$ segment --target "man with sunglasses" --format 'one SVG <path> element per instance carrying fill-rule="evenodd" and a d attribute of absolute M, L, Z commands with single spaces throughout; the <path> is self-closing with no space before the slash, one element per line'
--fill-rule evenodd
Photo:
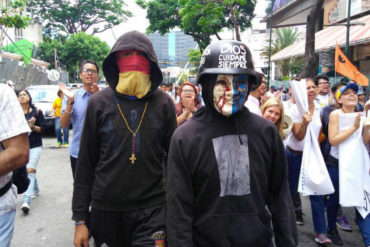
<path fill-rule="evenodd" d="M 99 87 L 97 86 L 97 82 L 99 78 L 99 69 L 97 63 L 93 61 L 84 60 L 86 61 L 81 62 L 80 68 L 79 77 L 82 81 L 83 87 L 78 90 L 74 95 L 72 94 L 65 95 L 62 105 L 62 114 L 60 120 L 60 124 L 62 128 L 68 128 L 71 122 L 73 126 L 73 132 L 72 139 L 69 146 L 69 150 L 72 172 L 73 178 L 74 178 L 77 159 L 78 157 L 81 136 L 86 109 L 88 101 L 91 95 L 92 95 L 99 91 Z"/>

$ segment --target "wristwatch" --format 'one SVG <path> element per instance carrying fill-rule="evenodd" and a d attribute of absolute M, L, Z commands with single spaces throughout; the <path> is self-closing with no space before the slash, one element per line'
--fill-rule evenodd
<path fill-rule="evenodd" d="M 68 101 L 68 105 L 73 105 L 74 103 L 74 101 L 70 102 L 72 101 Z"/>

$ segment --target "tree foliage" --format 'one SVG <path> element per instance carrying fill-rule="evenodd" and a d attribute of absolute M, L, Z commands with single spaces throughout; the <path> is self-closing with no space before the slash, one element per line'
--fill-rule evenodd
<path fill-rule="evenodd" d="M 187 54 L 188 57 L 190 62 L 195 69 L 194 68 L 194 72 L 197 72 L 198 69 L 201 56 L 201 54 L 199 50 L 197 49 L 190 49 L 188 53 Z"/>
<path fill-rule="evenodd" d="M 288 28 L 284 28 L 280 29 L 275 29 L 274 32 L 277 38 L 272 42 L 271 49 L 271 56 L 283 49 L 294 43 L 298 39 L 299 34 L 296 29 Z M 289 58 L 284 60 L 278 61 L 276 63 L 283 76 L 288 76 L 293 75 L 298 72 L 301 68 L 303 64 L 302 58 Z M 264 51 L 260 54 L 263 56 L 268 57 L 269 53 L 269 46 L 265 46 Z"/>
<path fill-rule="evenodd" d="M 48 39 L 39 45 L 38 56 L 41 59 L 54 64 L 54 49 L 56 49 L 61 65 L 63 65 L 69 73 L 70 77 L 75 79 L 79 68 L 79 62 L 83 60 L 92 60 L 97 62 L 100 67 L 104 59 L 109 53 L 110 49 L 106 42 L 101 41 L 99 38 L 87 34 L 83 32 L 79 32 L 81 33 L 74 34 L 64 41 L 54 40 Z"/>
<path fill-rule="evenodd" d="M 67 34 L 75 34 L 79 32 L 85 32 L 91 29 L 93 34 L 102 32 L 127 20 L 127 18 L 132 16 L 131 12 L 127 10 L 124 10 L 125 4 L 123 0 L 82 0 L 78 1 L 42 0 L 30 0 L 29 5 L 29 9 L 34 16 L 38 16 L 43 22 L 46 28 L 50 28 L 59 32 L 63 32 Z"/>
<path fill-rule="evenodd" d="M 22 16 L 21 13 L 25 8 L 26 3 L 27 5 L 27 0 L 8 0 L 4 1 L 0 1 L 0 25 L 2 25 L 9 28 L 15 27 L 16 28 L 23 28 L 27 27 L 30 20 L 30 18 L 26 16 Z"/>
<path fill-rule="evenodd" d="M 147 17 L 150 21 L 150 25 L 146 32 L 151 33 L 158 31 L 162 35 L 171 31 L 171 29 L 180 28 L 184 33 L 193 37 L 198 44 L 201 51 L 210 43 L 212 35 L 216 35 L 218 39 L 222 38 L 218 35 L 224 28 L 235 31 L 237 39 L 240 40 L 239 32 L 244 30 L 248 27 L 250 27 L 256 0 L 152 0 L 150 1 L 142 0 L 135 1 L 143 8 L 147 9 Z"/>

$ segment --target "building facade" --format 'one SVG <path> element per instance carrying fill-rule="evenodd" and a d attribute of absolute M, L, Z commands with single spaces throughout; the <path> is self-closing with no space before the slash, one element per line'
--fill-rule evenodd
<path fill-rule="evenodd" d="M 173 31 L 162 36 L 158 33 L 153 33 L 148 36 L 152 43 L 158 59 L 159 63 L 161 69 L 171 67 L 179 67 L 184 68 L 189 60 L 187 56 L 190 49 L 198 49 L 197 43 L 193 39 L 191 36 L 185 34 L 181 31 Z M 187 65 L 191 67 L 191 64 Z"/>

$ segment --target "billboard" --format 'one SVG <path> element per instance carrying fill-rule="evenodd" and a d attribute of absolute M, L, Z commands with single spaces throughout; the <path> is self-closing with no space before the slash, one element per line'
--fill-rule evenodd
<path fill-rule="evenodd" d="M 347 18 L 348 0 L 325 0 L 324 3 L 324 20 L 323 24 L 328 25 L 333 24 L 346 18 Z M 362 3 L 368 0 L 351 0 L 351 16 L 358 14 L 365 11 L 366 10 Z"/>

